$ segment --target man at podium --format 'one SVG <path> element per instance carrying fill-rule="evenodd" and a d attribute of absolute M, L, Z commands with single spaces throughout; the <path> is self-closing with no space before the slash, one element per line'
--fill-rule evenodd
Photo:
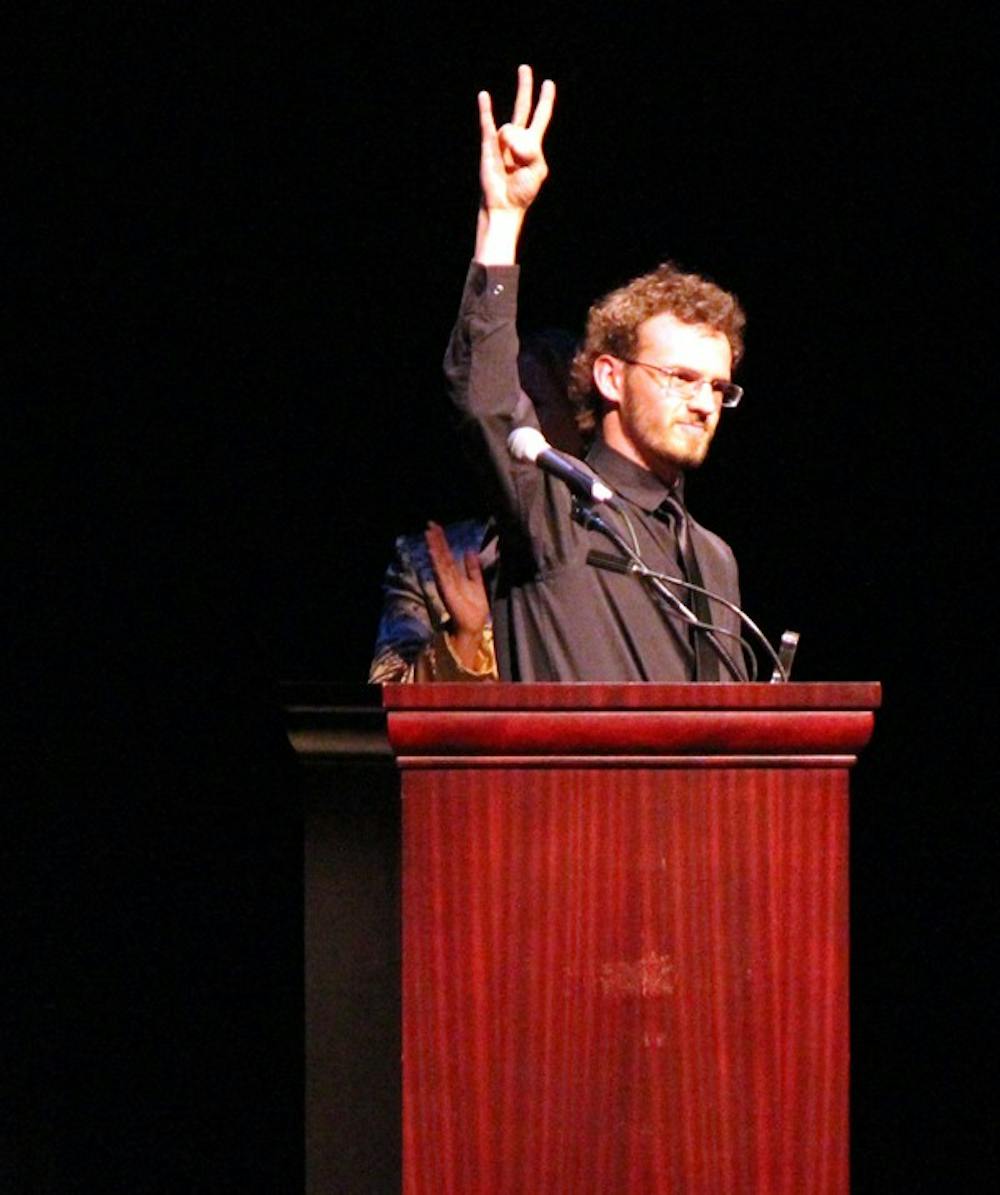
<path fill-rule="evenodd" d="M 498 130 L 488 92 L 479 94 L 481 197 L 474 254 L 445 361 L 445 375 L 462 434 L 484 472 L 499 530 L 500 563 L 493 604 L 494 638 L 500 679 L 532 681 L 728 681 L 748 678 L 739 638 L 737 566 L 730 547 L 686 513 L 683 491 L 684 473 L 704 462 L 724 408 L 737 406 L 743 391 L 730 377 L 742 354 L 744 315 L 735 297 L 705 279 L 666 264 L 597 300 L 589 312 L 586 331 L 573 363 L 571 389 L 582 428 L 597 431 L 584 463 L 551 451 L 518 398 L 516 311 L 519 276 L 516 253 L 523 222 L 548 173 L 542 145 L 555 100 L 555 86 L 547 79 L 534 102 L 531 68 L 521 65 L 512 119 Z"/>

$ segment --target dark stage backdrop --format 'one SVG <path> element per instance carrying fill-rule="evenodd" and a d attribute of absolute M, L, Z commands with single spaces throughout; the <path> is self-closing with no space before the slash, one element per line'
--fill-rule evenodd
<path fill-rule="evenodd" d="M 992 847 L 987 729 L 993 667 L 984 513 L 992 504 L 994 356 L 986 304 L 995 224 L 982 112 L 991 65 L 982 29 L 943 13 L 931 24 L 769 6 L 669 5 L 646 17 L 615 10 L 591 20 L 565 9 L 399 13 L 376 3 L 295 15 L 251 7 L 234 16 L 156 3 L 105 17 L 67 5 L 20 18 L 27 54 L 12 53 L 19 219 L 6 240 L 22 298 L 10 315 L 22 352 L 11 358 L 18 527 L 15 645 L 29 683 L 15 693 L 25 715 L 19 764 L 37 763 L 37 735 L 50 740 L 44 790 L 60 792 L 30 824 L 42 856 L 52 817 L 67 831 L 38 913 L 47 924 L 72 906 L 100 954 L 111 953 L 89 868 L 107 881 L 118 855 L 94 855 L 111 819 L 124 854 L 165 811 L 236 799 L 253 776 L 263 825 L 287 773 L 274 684 L 278 679 L 364 680 L 393 536 L 481 509 L 445 413 L 439 365 L 472 244 L 477 194 L 476 90 L 485 86 L 508 111 L 517 61 L 528 61 L 560 87 L 547 147 L 552 172 L 523 237 L 523 326 L 580 328 L 590 299 L 667 256 L 736 290 L 749 312 L 744 405 L 726 417 L 709 463 L 689 484 L 690 507 L 736 549 L 747 608 L 771 636 L 799 629 L 798 680 L 883 680 L 886 704 L 855 781 L 853 878 L 855 1171 L 857 1191 L 965 1189 L 994 1146 L 978 1087 Z M 268 835 L 244 827 L 238 844 L 202 819 L 227 891 L 262 893 L 251 864 Z M 269 917 L 254 905 L 266 941 L 279 952 L 296 912 L 287 891 Z M 45 994 L 80 973 L 57 945 L 29 991 Z M 11 1173 L 34 1173 L 42 1146 L 17 1145 Z M 286 1015 L 276 978 L 253 1016 Z M 154 871 L 182 836 L 173 820 L 153 851 Z M 163 995 L 150 1024 L 185 1035 Z M 67 794 L 90 783 L 92 818 Z M 74 1056 L 65 1012 L 58 1047 Z M 229 1016 L 218 992 L 205 1017 Z M 124 787 L 133 823 L 118 819 Z M 185 960 L 200 970 L 208 943 Z M 172 902 L 174 876 L 156 899 Z"/>

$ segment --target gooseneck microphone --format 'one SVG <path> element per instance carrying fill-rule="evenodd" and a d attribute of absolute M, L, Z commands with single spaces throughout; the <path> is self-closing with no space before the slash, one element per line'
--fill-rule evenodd
<path fill-rule="evenodd" d="M 515 460 L 533 463 L 546 472 L 561 479 L 575 494 L 586 500 L 616 506 L 615 494 L 606 484 L 590 473 L 575 459 L 554 449 L 538 429 L 528 426 L 522 426 L 511 432 L 507 441 L 508 451 Z"/>
<path fill-rule="evenodd" d="M 747 653 L 756 676 L 756 661 L 750 646 L 738 634 L 699 620 L 692 610 L 669 589 L 666 582 L 674 580 L 650 569 L 645 564 L 637 548 L 630 547 L 619 533 L 608 525 L 594 509 L 574 501 L 573 518 L 585 527 L 599 532 L 614 543 L 623 554 L 622 558 L 609 557 L 603 553 L 591 551 L 587 557 L 587 564 L 597 567 L 609 568 L 614 572 L 632 573 L 643 583 L 654 602 L 669 616 L 682 618 L 694 630 L 704 633 L 712 647 L 735 681 L 742 680 L 741 672 L 732 656 L 720 642 L 717 636 L 722 635 L 736 640 Z M 686 589 L 700 588 L 681 581 Z M 715 597 L 708 591 L 700 590 L 710 597 Z M 718 599 L 731 606 L 725 599 Z"/>
<path fill-rule="evenodd" d="M 755 654 L 749 643 L 737 633 L 701 620 L 669 589 L 667 583 L 679 585 L 690 592 L 697 592 L 729 609 L 763 647 L 775 665 L 771 681 L 788 681 L 798 634 L 789 631 L 783 636 L 781 654 L 776 652 L 757 625 L 738 607 L 723 596 L 677 577 L 669 576 L 649 568 L 643 560 L 626 506 L 608 486 L 574 458 L 553 448 L 537 428 L 524 426 L 512 430 L 506 442 L 512 459 L 533 464 L 564 482 L 574 494 L 573 519 L 611 540 L 623 555 L 616 557 L 593 551 L 588 554 L 587 564 L 618 572 L 634 574 L 644 583 L 653 599 L 668 616 L 679 617 L 705 636 L 734 680 L 741 681 L 742 675 L 733 658 L 716 636 L 721 635 L 736 641 L 746 654 L 751 666 L 752 679 L 756 679 L 757 668 Z M 631 546 L 588 504 L 603 504 L 619 513 L 634 540 Z"/>

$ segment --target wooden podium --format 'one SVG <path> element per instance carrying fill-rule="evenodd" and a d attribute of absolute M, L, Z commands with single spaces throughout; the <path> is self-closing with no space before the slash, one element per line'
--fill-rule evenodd
<path fill-rule="evenodd" d="M 848 770 L 871 735 L 877 683 L 768 685 L 524 684 L 386 686 L 389 737 L 403 777 L 403 1187 L 406 1195 L 737 1195 L 824 1195 L 848 1190 Z"/>

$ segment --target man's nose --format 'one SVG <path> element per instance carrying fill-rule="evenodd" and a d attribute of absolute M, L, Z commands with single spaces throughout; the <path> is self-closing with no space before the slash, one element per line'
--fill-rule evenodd
<path fill-rule="evenodd" d="M 689 409 L 704 415 L 708 416 L 714 413 L 718 404 L 713 386 L 709 379 L 705 379 L 694 388 L 687 402 Z"/>

